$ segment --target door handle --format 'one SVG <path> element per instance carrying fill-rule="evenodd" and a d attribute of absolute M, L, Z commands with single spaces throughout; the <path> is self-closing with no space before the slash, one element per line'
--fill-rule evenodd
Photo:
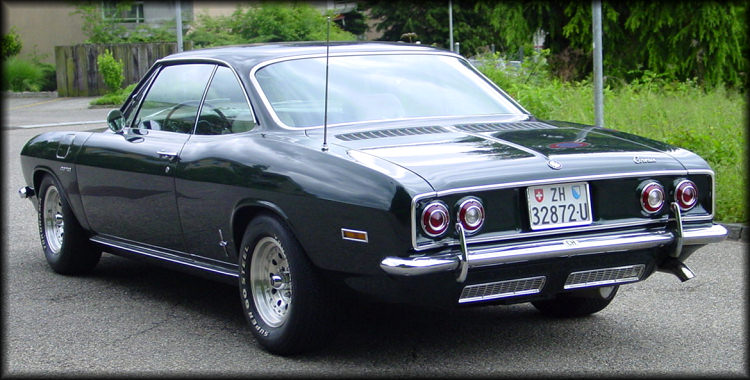
<path fill-rule="evenodd" d="M 157 151 L 159 158 L 162 158 L 167 159 L 171 162 L 175 161 L 178 157 L 178 153 L 173 151 L 169 151 L 161 150 L 162 151 Z"/>

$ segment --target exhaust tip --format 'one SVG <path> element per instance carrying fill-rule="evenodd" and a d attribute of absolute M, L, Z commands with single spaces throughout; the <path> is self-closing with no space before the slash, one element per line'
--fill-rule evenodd
<path fill-rule="evenodd" d="M 27 199 L 34 196 L 35 194 L 34 190 L 31 188 L 27 186 L 23 187 L 21 187 L 18 191 L 19 197 L 22 199 Z"/>
<path fill-rule="evenodd" d="M 686 265 L 682 262 L 676 259 L 669 259 L 662 264 L 659 268 L 659 270 L 670 273 L 674 274 L 680 281 L 684 282 L 689 280 L 695 277 L 694 272 Z"/>

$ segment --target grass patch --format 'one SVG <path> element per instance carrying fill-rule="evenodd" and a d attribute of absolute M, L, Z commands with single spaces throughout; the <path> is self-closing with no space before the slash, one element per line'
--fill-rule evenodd
<path fill-rule="evenodd" d="M 95 99 L 90 102 L 91 105 L 113 105 L 118 106 L 122 105 L 133 90 L 136 87 L 137 83 L 134 83 L 123 89 L 120 89 L 115 92 L 109 93 Z"/>
<path fill-rule="evenodd" d="M 715 219 L 724 222 L 748 222 L 746 197 L 747 184 L 746 142 L 747 108 L 745 95 L 720 87 L 705 91 L 692 82 L 667 82 L 646 76 L 647 80 L 637 81 L 614 89 L 607 87 L 604 93 L 604 127 L 655 139 L 693 151 L 705 159 L 716 173 L 716 206 Z M 544 75 L 543 70 L 535 74 L 533 65 L 510 70 L 492 65 L 483 65 L 480 70 L 540 119 L 569 121 L 585 124 L 594 124 L 593 89 L 589 82 L 563 83 Z"/>
<path fill-rule="evenodd" d="M 3 73 L 2 86 L 3 90 L 8 90 L 16 92 L 29 91 L 37 92 L 40 91 L 52 91 L 56 90 L 56 82 L 55 69 L 53 65 L 44 63 L 24 60 L 17 57 L 10 57 L 3 64 Z"/>

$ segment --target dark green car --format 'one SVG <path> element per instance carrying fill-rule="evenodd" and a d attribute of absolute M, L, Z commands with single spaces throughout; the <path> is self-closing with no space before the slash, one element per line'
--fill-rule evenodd
<path fill-rule="evenodd" d="M 644 280 L 657 270 L 673 273 L 684 282 L 694 276 L 683 261 L 702 245 L 723 240 L 727 230 L 713 223 L 715 175 L 705 161 L 691 152 L 653 140 L 592 126 L 537 120 L 458 55 L 431 47 L 397 43 L 331 43 L 329 55 L 325 43 L 292 43 L 218 48 L 177 53 L 156 62 L 120 109 L 111 111 L 104 131 L 44 133 L 28 141 L 20 156 L 26 182 L 20 196 L 33 199 L 38 212 L 41 241 L 48 264 L 58 273 L 73 274 L 93 270 L 103 251 L 147 260 L 239 285 L 244 312 L 258 341 L 271 352 L 287 355 L 320 345 L 335 328 L 342 294 L 366 295 L 380 300 L 438 306 L 530 302 L 545 314 L 566 317 L 589 315 L 608 306 L 621 284 Z"/>

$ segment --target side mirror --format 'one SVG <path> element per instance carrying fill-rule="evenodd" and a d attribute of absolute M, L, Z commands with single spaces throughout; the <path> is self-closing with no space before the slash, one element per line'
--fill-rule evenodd
<path fill-rule="evenodd" d="M 116 133 L 120 133 L 124 127 L 124 119 L 122 113 L 119 109 L 113 109 L 108 113 L 107 118 L 107 122 L 109 129 Z"/>

